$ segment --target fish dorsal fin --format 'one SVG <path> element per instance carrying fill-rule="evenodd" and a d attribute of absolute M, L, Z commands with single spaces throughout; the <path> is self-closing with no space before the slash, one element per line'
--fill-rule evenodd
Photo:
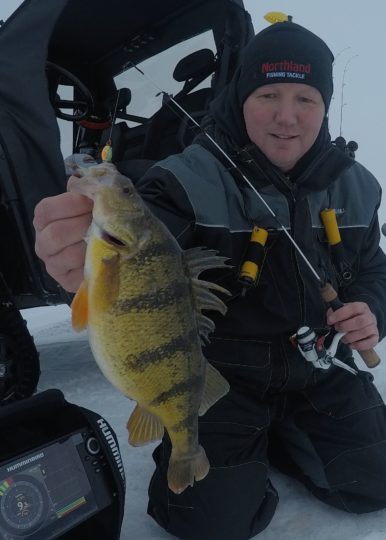
<path fill-rule="evenodd" d="M 230 260 L 226 257 L 218 256 L 216 250 L 212 250 L 201 247 L 195 247 L 186 250 L 183 252 L 185 260 L 189 268 L 189 273 L 192 278 L 197 278 L 199 274 L 205 270 L 216 268 L 229 266 L 224 263 L 228 260 Z"/>
<path fill-rule="evenodd" d="M 82 331 L 87 327 L 88 323 L 88 291 L 87 282 L 84 280 L 81 284 L 71 304 L 72 316 L 72 327 L 77 331 Z"/>
<path fill-rule="evenodd" d="M 216 284 L 201 280 L 197 278 L 192 278 L 192 282 L 194 295 L 196 302 L 196 306 L 198 310 L 214 310 L 218 311 L 222 314 L 225 315 L 227 308 L 223 301 L 211 292 L 210 293 L 210 288 L 227 295 L 230 295 L 229 291 L 220 286 Z"/>
<path fill-rule="evenodd" d="M 129 443 L 133 446 L 141 446 L 154 441 L 162 439 L 164 432 L 164 427 L 161 421 L 151 413 L 137 404 L 128 421 L 127 426 L 129 433 Z"/>
<path fill-rule="evenodd" d="M 200 312 L 197 316 L 197 320 L 198 324 L 199 332 L 201 339 L 201 344 L 204 345 L 208 343 L 209 343 L 209 334 L 214 332 L 215 328 L 215 324 L 212 320 L 201 313 Z"/>
<path fill-rule="evenodd" d="M 206 361 L 206 372 L 204 388 L 203 394 L 200 407 L 198 413 L 201 416 L 205 414 L 210 407 L 222 397 L 228 393 L 230 387 L 229 384 L 224 377 L 220 374 L 218 370 L 212 366 L 209 362 Z"/>
<path fill-rule="evenodd" d="M 228 309 L 222 300 L 212 293 L 210 289 L 220 292 L 226 295 L 230 295 L 229 291 L 218 285 L 217 284 L 198 279 L 198 275 L 205 270 L 222 267 L 229 267 L 225 263 L 228 259 L 225 257 L 218 256 L 216 250 L 207 250 L 201 247 L 195 247 L 184 251 L 184 256 L 191 279 L 199 332 L 204 342 L 208 341 L 208 334 L 214 331 L 214 324 L 206 317 L 202 315 L 201 310 L 211 310 L 218 311 L 224 315 Z"/>

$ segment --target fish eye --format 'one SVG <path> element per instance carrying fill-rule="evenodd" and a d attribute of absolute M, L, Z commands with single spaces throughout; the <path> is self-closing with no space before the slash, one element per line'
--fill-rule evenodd
<path fill-rule="evenodd" d="M 125 245 L 122 241 L 106 232 L 107 231 L 102 231 L 102 236 L 101 234 L 102 239 L 113 246 L 124 247 Z"/>

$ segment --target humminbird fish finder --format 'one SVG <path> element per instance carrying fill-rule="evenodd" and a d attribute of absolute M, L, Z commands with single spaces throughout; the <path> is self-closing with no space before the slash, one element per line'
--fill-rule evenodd
<path fill-rule="evenodd" d="M 113 503 L 113 494 L 104 473 L 107 463 L 98 441 L 89 430 L 85 429 L 68 435 L 50 444 L 18 457 L 0 467 L 0 539 L 11 540 L 15 538 L 27 538 L 33 540 L 40 540 L 44 530 L 44 538 L 51 540 Z"/>
<path fill-rule="evenodd" d="M 0 539 L 5 540 L 51 540 L 59 538 L 72 539 L 114 539 L 119 537 L 123 513 L 124 487 L 124 475 L 116 438 L 105 420 L 91 411 L 66 403 L 60 391 L 52 390 L 0 409 L 0 440 L 8 445 L 14 431 L 15 442 L 21 443 L 21 438 L 34 428 L 41 443 L 37 444 L 36 435 L 29 441 L 35 443 L 27 450 L 0 460 Z M 52 430 L 58 436 L 52 439 L 49 434 Z M 28 416 L 28 429 L 22 423 Z M 72 422 L 75 428 L 67 431 Z M 24 445 L 31 446 L 24 438 Z M 0 456 L 4 453 L 1 447 Z"/>

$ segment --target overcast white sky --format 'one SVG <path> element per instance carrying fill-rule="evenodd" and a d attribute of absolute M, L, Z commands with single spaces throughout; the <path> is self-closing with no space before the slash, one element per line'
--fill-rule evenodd
<path fill-rule="evenodd" d="M 386 42 L 385 22 L 386 18 L 386 0 L 371 0 L 367 2 L 359 0 L 254 0 L 244 0 L 245 6 L 252 17 L 256 32 L 268 25 L 263 16 L 270 11 L 282 11 L 293 16 L 294 21 L 312 30 L 327 42 L 335 55 L 335 92 L 330 111 L 330 130 L 333 138 L 339 135 L 341 110 L 343 113 L 342 135 L 348 140 L 353 139 L 360 145 L 356 158 L 374 173 L 386 192 L 386 176 L 383 163 L 385 151 L 386 101 L 386 64 L 385 60 Z M 0 0 L 0 18 L 5 19 L 21 4 L 21 0 Z M 386 195 L 381 210 L 381 223 L 386 221 Z M 344 71 L 343 106 L 341 97 Z M 386 247 L 386 240 L 382 247 Z"/>

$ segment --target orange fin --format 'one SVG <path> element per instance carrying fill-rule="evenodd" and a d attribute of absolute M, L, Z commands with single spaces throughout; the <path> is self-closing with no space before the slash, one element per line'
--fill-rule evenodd
<path fill-rule="evenodd" d="M 164 427 L 161 421 L 155 416 L 137 404 L 128 421 L 127 426 L 129 433 L 129 443 L 133 446 L 141 446 L 153 441 L 162 439 L 164 432 Z"/>
<path fill-rule="evenodd" d="M 82 331 L 87 327 L 88 321 L 88 293 L 87 284 L 85 279 L 81 284 L 71 304 L 72 316 L 72 325 L 75 331 Z"/>

